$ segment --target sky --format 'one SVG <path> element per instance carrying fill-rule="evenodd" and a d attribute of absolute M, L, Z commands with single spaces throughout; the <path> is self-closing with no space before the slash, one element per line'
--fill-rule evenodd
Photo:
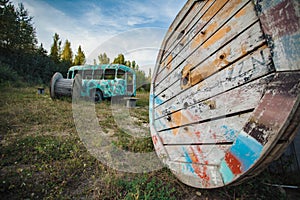
<path fill-rule="evenodd" d="M 185 0 L 11 0 L 15 4 L 22 3 L 32 17 L 39 44 L 43 43 L 44 48 L 49 52 L 53 41 L 53 37 L 54 33 L 58 33 L 62 41 L 62 47 L 66 40 L 70 41 L 74 55 L 77 51 L 80 44 L 86 56 L 88 64 L 92 64 L 94 59 L 101 53 L 106 52 L 112 61 L 120 52 L 125 55 L 126 60 L 135 60 L 146 73 L 155 65 L 157 54 L 167 30 L 175 18 L 186 2 Z"/>

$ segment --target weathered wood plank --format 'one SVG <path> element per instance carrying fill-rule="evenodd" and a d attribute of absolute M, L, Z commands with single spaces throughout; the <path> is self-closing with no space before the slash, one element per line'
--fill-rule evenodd
<path fill-rule="evenodd" d="M 185 69 L 182 64 L 178 69 L 177 74 L 175 71 L 170 74 L 154 91 L 156 96 L 160 95 L 165 90 L 171 86 L 171 85 L 180 83 L 180 87 L 177 87 L 173 92 L 174 96 L 176 96 L 184 90 L 188 89 L 193 86 L 202 81 L 205 77 L 207 78 L 222 69 L 232 64 L 245 56 L 250 52 L 256 49 L 265 44 L 265 40 L 263 38 L 263 34 L 260 30 L 260 26 L 258 22 L 256 24 L 229 43 L 221 49 L 216 52 L 203 62 L 196 67 L 198 68 L 188 70 L 188 66 L 192 67 L 192 65 L 186 65 Z M 216 49 L 218 45 L 216 43 L 215 47 Z M 159 101 L 162 103 L 165 101 Z M 202 50 L 205 52 L 206 50 Z"/>
<path fill-rule="evenodd" d="M 221 0 L 217 3 L 213 3 L 216 1 L 211 1 L 207 3 L 204 9 L 205 13 L 202 17 L 199 23 L 202 27 L 208 23 L 211 19 L 222 7 L 222 6 L 226 4 L 228 0 Z M 169 54 L 168 58 L 171 58 L 164 63 L 163 71 L 158 74 L 156 79 L 157 83 L 165 76 L 166 71 L 168 71 L 173 68 L 177 66 L 176 65 L 174 62 L 178 61 L 178 58 L 173 61 L 173 63 L 169 63 L 173 60 L 173 56 Z M 189 48 L 189 44 L 188 46 L 185 48 Z M 174 56 L 176 55 L 172 52 L 172 53 Z M 182 56 L 182 52 L 181 51 L 181 55 L 180 58 Z M 166 60 L 167 59 L 163 60 L 166 61 Z M 211 4 L 212 3 L 214 4 Z M 206 10 L 207 9 L 209 10 Z M 177 53 L 176 54 L 177 56 Z"/>
<path fill-rule="evenodd" d="M 199 124 L 195 124 L 183 127 L 176 128 L 171 130 L 168 130 L 158 133 L 164 145 L 172 144 L 171 145 L 177 144 L 179 145 L 198 144 L 213 144 L 226 143 L 230 143 L 234 142 L 236 138 L 238 133 L 242 130 L 242 128 L 249 118 L 252 112 L 236 116 L 230 117 Z"/>
<path fill-rule="evenodd" d="M 198 164 L 174 162 L 169 162 L 168 164 L 169 168 L 173 173 L 176 177 L 184 183 L 194 187 L 203 188 L 214 188 L 223 186 L 222 178 L 218 170 L 218 166 L 202 165 Z M 187 156 L 186 160 L 193 159 L 188 156 Z"/>
<path fill-rule="evenodd" d="M 217 43 L 213 44 L 209 47 L 205 48 L 199 48 L 203 51 L 197 51 L 193 54 L 191 58 L 196 60 L 191 63 L 189 58 L 181 65 L 175 70 L 168 75 L 155 89 L 155 94 L 158 95 L 173 84 L 179 81 L 181 86 L 177 89 L 178 93 L 182 91 L 191 87 L 201 81 L 233 63 L 245 56 L 250 52 L 263 45 L 265 42 L 263 35 L 260 29 L 260 24 L 257 22 L 247 30 L 230 42 L 230 40 L 234 38 L 230 37 L 229 44 L 226 37 L 222 38 L 221 44 Z M 199 63 L 195 63 L 197 59 L 198 58 Z M 235 38 L 235 34 L 231 36 Z M 225 44 L 225 46 L 221 45 Z M 203 54 L 199 53 L 202 52 Z M 206 56 L 211 55 L 208 57 Z"/>
<path fill-rule="evenodd" d="M 271 54 L 267 46 L 265 45 L 256 51 L 248 55 L 242 59 L 231 65 L 225 69 L 215 74 L 201 82 L 186 90 L 176 95 L 175 96 L 175 92 L 180 86 L 180 82 L 178 81 L 167 89 L 162 93 L 155 98 L 159 100 L 155 103 L 156 108 L 162 107 L 167 110 L 170 107 L 176 107 L 177 109 L 181 109 L 194 103 L 208 98 L 229 90 L 240 85 L 250 82 L 273 71 L 273 63 L 271 58 Z"/>
<path fill-rule="evenodd" d="M 173 54 L 173 49 L 177 46 L 179 45 L 182 48 L 183 45 L 190 40 L 193 35 L 191 35 L 192 33 L 192 31 L 196 31 L 198 28 L 200 31 L 200 23 L 199 21 L 207 11 L 212 5 L 214 2 L 215 4 L 215 0 L 211 0 L 207 1 L 203 1 L 202 4 L 203 7 L 201 9 L 189 24 L 187 24 L 187 26 L 183 28 L 178 30 L 181 34 L 179 35 L 182 37 L 173 37 L 169 39 L 173 41 L 172 44 L 165 46 L 166 54 L 162 56 L 162 60 L 161 65 L 166 67 L 169 62 L 165 60 L 172 54 L 175 56 L 177 56 Z M 204 26 L 204 24 L 201 25 Z"/>
<path fill-rule="evenodd" d="M 156 74 L 155 79 L 157 83 L 163 78 L 163 73 L 159 73 L 160 71 L 164 71 L 167 68 L 169 70 L 171 66 L 169 64 L 175 55 L 175 54 L 168 49 L 165 44 L 163 45 L 162 46 L 162 53 L 159 58 L 160 61 L 156 63 L 159 63 L 159 69 Z M 197 21 L 199 20 L 198 18 L 199 16 L 202 17 L 215 1 L 216 0 L 210 0 L 206 2 L 205 3 L 205 4 L 203 8 L 202 8 L 200 13 L 198 13 Z M 163 43 L 165 43 L 168 41 L 166 40 L 165 39 Z M 167 59 L 168 57 L 168 61 Z"/>
<path fill-rule="evenodd" d="M 172 34 L 166 41 L 166 46 L 165 44 L 164 50 L 169 51 L 170 47 L 171 46 L 173 45 L 175 41 L 182 37 L 185 33 L 186 28 L 191 24 L 193 24 L 194 18 L 197 16 L 201 16 L 201 12 L 203 12 L 202 8 L 204 7 L 207 2 L 208 1 L 194 1 L 190 8 L 189 9 L 188 13 L 185 16 L 177 26 L 176 29 L 171 32 Z M 163 61 L 169 55 L 165 54 L 163 56 Z"/>
<path fill-rule="evenodd" d="M 212 145 L 179 145 L 173 146 L 175 145 L 169 145 L 165 146 L 170 158 L 170 161 L 192 163 L 206 165 L 213 165 L 217 166 L 220 165 L 220 164 L 229 148 L 230 148 L 232 144 L 222 145 L 215 144 L 215 145 L 211 144 Z M 187 159 L 187 157 L 189 158 L 191 159 Z"/>
<path fill-rule="evenodd" d="M 184 46 L 189 44 L 190 42 L 191 47 L 197 47 L 199 43 L 199 42 L 204 41 L 208 38 L 220 27 L 229 19 L 237 12 L 248 3 L 250 3 L 246 1 L 235 0 L 231 1 L 228 1 L 220 11 L 213 17 L 218 19 L 216 20 L 210 20 L 207 24 L 203 23 L 201 23 L 202 17 L 203 16 L 197 16 L 199 17 L 199 21 L 194 27 L 190 27 L 193 29 L 188 29 L 187 34 L 182 37 L 178 42 L 173 44 L 168 51 L 174 54 L 173 58 L 177 56 L 178 54 L 182 55 L 181 50 L 182 52 Z M 190 48 L 191 51 L 194 48 Z"/>
<path fill-rule="evenodd" d="M 177 109 L 163 110 L 155 109 L 154 111 L 156 116 L 161 116 L 154 121 L 154 123 L 157 131 L 160 131 L 168 129 L 173 129 L 181 126 L 199 122 L 209 120 L 220 117 L 224 117 L 231 114 L 237 113 L 255 108 L 263 94 L 265 85 L 271 77 L 264 77 L 250 83 L 229 91 L 229 92 L 219 95 L 204 101 L 198 102 L 193 105 L 177 111 L 172 112 Z"/>
<path fill-rule="evenodd" d="M 168 65 L 169 66 L 165 68 L 160 72 L 159 77 L 165 77 L 172 72 L 176 71 L 181 72 L 177 70 L 178 64 L 182 67 L 186 65 L 193 67 L 202 61 L 237 35 L 247 28 L 256 21 L 258 20 L 257 16 L 253 12 L 249 12 L 249 10 L 253 11 L 254 7 L 251 2 L 246 5 L 243 9 L 239 10 L 245 3 L 245 2 L 234 5 L 230 5 L 235 9 L 229 9 L 228 4 L 222 9 L 222 4 L 217 3 L 213 5 L 211 9 L 214 13 L 208 12 L 205 14 L 217 14 L 216 17 L 217 19 L 209 23 L 210 18 L 207 19 L 208 21 L 203 21 L 201 20 L 197 31 L 197 35 L 193 36 L 189 42 L 183 48 L 179 48 L 177 52 L 172 52 L 176 55 L 179 54 L 179 56 L 174 57 Z M 157 78 L 157 85 L 161 83 L 163 79 Z M 226 33 L 226 37 L 219 37 L 225 33 Z M 220 9 L 222 10 L 218 13 L 216 8 Z M 227 13 L 228 10 L 232 12 Z M 225 19 L 222 17 L 225 16 Z"/>
<path fill-rule="evenodd" d="M 277 71 L 296 70 L 300 70 L 300 11 L 300 4 L 299 0 L 279 0 L 273 1 L 261 0 L 259 1 L 255 0 L 256 9 L 264 31 L 267 37 L 268 43 L 273 53 L 274 64 Z"/>

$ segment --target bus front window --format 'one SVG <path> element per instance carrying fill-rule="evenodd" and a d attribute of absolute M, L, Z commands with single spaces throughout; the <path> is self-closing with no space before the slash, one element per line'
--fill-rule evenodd
<path fill-rule="evenodd" d="M 68 74 L 68 79 L 72 79 L 73 77 L 73 71 L 69 71 Z"/>

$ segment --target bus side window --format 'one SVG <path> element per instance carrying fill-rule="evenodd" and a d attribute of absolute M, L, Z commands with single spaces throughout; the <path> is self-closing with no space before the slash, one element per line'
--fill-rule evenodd
<path fill-rule="evenodd" d="M 117 78 L 120 79 L 125 79 L 125 71 L 121 69 L 118 69 L 117 74 Z"/>
<path fill-rule="evenodd" d="M 94 71 L 90 70 L 84 70 L 83 73 L 83 79 L 92 79 L 92 72 Z"/>
<path fill-rule="evenodd" d="M 93 79 L 97 80 L 101 80 L 103 77 L 103 70 L 101 69 L 96 69 L 98 70 L 94 70 L 94 72 Z"/>
<path fill-rule="evenodd" d="M 117 70 L 113 69 L 106 69 L 104 73 L 104 79 L 107 80 L 114 80 L 115 78 L 115 71 Z"/>
<path fill-rule="evenodd" d="M 72 79 L 73 77 L 73 71 L 69 71 L 68 74 L 68 79 Z"/>

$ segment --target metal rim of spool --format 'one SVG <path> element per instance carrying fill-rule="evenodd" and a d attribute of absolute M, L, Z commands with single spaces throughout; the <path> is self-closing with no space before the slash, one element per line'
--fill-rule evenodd
<path fill-rule="evenodd" d="M 55 93 L 55 85 L 57 81 L 58 80 L 62 78 L 63 78 L 62 74 L 58 72 L 56 72 L 51 79 L 50 84 L 50 95 L 52 99 L 56 99 L 57 97 Z"/>

